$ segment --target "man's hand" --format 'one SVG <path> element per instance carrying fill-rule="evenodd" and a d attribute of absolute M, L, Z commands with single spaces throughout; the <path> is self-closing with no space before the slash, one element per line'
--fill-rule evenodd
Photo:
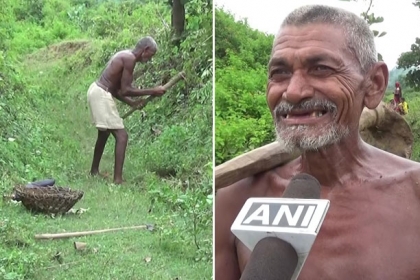
<path fill-rule="evenodd" d="M 162 96 L 166 91 L 166 89 L 162 86 L 157 86 L 159 87 L 155 87 L 153 90 L 154 93 L 153 96 Z"/>

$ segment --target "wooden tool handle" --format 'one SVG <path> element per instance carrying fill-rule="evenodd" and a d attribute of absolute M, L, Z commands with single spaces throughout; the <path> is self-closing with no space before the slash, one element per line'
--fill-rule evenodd
<path fill-rule="evenodd" d="M 164 85 L 163 88 L 166 90 L 170 89 L 173 86 L 177 83 L 182 79 L 184 79 L 185 75 L 185 73 L 184 72 L 180 72 Z M 123 119 L 127 118 L 129 116 L 134 112 L 141 109 L 146 106 L 148 102 L 149 102 L 157 96 L 150 96 L 145 99 L 144 98 L 144 102 L 134 108 L 130 109 L 127 113 L 122 116 Z"/>
<path fill-rule="evenodd" d="M 184 79 L 185 75 L 185 73 L 184 72 L 180 72 L 175 76 L 162 87 L 166 88 L 164 89 L 167 90 L 173 86 L 177 83 L 182 79 Z"/>
<path fill-rule="evenodd" d="M 64 238 L 77 237 L 96 234 L 122 230 L 131 229 L 145 229 L 149 226 L 145 225 L 139 225 L 141 226 L 123 227 L 119 228 L 115 228 L 99 230 L 90 231 L 76 232 L 61 233 L 55 234 L 39 234 L 35 235 L 35 239 L 59 239 Z"/>
<path fill-rule="evenodd" d="M 274 142 L 253 150 L 232 159 L 222 164 L 215 167 L 215 190 L 228 186 L 244 178 L 270 169 L 288 162 L 296 158 L 300 155 L 300 152 L 296 151 L 289 153 L 282 152 L 283 148 L 281 144 L 277 142 Z"/>

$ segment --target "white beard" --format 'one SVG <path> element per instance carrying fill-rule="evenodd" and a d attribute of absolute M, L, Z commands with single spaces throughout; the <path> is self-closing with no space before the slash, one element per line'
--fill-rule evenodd
<path fill-rule="evenodd" d="M 317 125 L 294 125 L 288 126 L 282 125 L 282 121 L 279 114 L 284 114 L 284 112 L 290 112 L 293 108 L 310 109 L 320 107 L 331 113 L 333 119 L 336 115 L 337 108 L 332 102 L 325 100 L 308 100 L 296 105 L 290 104 L 286 102 L 279 103 L 274 110 L 277 141 L 283 145 L 286 152 L 290 152 L 295 149 L 299 149 L 305 151 L 316 151 L 319 149 L 338 142 L 348 135 L 350 130 L 348 126 L 344 126 L 334 123 L 321 126 Z"/>
<path fill-rule="evenodd" d="M 295 149 L 299 149 L 305 151 L 316 151 L 319 149 L 338 142 L 349 134 L 349 128 L 337 125 L 338 124 L 331 124 L 320 128 L 315 125 L 299 125 L 289 126 L 281 128 L 278 122 L 276 125 L 276 131 L 277 141 L 283 145 L 286 152 L 290 152 Z"/>

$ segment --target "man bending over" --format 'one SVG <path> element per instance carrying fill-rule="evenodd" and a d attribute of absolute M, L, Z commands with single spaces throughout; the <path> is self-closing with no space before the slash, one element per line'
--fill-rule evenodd
<path fill-rule="evenodd" d="M 91 114 L 92 121 L 98 131 L 98 133 L 90 174 L 93 175 L 99 174 L 99 166 L 109 134 L 112 134 L 116 140 L 115 149 L 114 184 L 121 184 L 123 180 L 122 175 L 126 148 L 128 140 L 128 135 L 124 127 L 123 121 L 118 112 L 115 101 L 117 99 L 132 107 L 136 106 L 144 100 L 135 101 L 129 97 L 134 97 L 147 95 L 160 96 L 164 94 L 165 89 L 161 86 L 151 89 L 140 89 L 132 87 L 133 77 L 133 73 L 136 63 L 144 63 L 150 60 L 154 56 L 157 51 L 157 45 L 154 39 L 150 37 L 145 37 L 140 39 L 133 50 L 125 50 L 117 52 L 109 61 L 106 66 L 99 79 L 91 84 L 87 92 L 87 98 Z"/>

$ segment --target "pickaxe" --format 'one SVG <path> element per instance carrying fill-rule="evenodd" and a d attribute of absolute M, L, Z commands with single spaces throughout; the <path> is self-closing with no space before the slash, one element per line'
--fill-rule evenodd
<path fill-rule="evenodd" d="M 128 111 L 127 113 L 122 116 L 123 119 L 127 118 L 129 116 L 134 112 L 137 110 L 139 110 L 146 106 L 148 102 L 149 102 L 157 96 L 150 96 L 146 98 L 144 98 L 142 103 Z M 182 79 L 186 80 L 185 79 L 185 74 L 184 72 L 180 72 L 175 76 L 168 82 L 163 86 L 166 91 L 177 83 Z"/>

